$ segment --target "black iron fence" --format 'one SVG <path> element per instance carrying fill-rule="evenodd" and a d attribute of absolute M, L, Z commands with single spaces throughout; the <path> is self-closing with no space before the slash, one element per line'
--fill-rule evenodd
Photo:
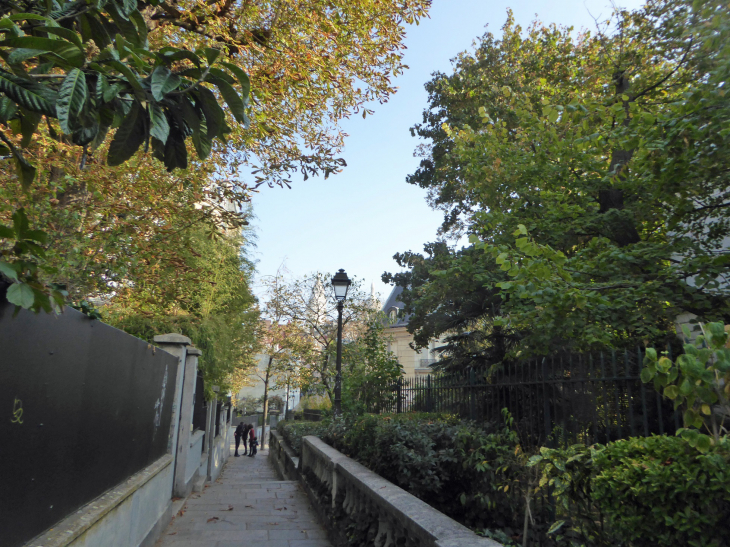
<path fill-rule="evenodd" d="M 321 410 L 313 409 L 305 409 L 303 412 L 303 417 L 304 421 L 315 421 L 313 422 L 321 421 L 323 417 Z"/>
<path fill-rule="evenodd" d="M 508 409 L 515 421 L 522 443 L 526 446 L 561 446 L 577 443 L 603 443 L 622 438 L 675 432 L 680 422 L 679 416 L 652 386 L 643 384 L 640 379 L 643 357 L 641 349 L 626 351 L 590 354 L 560 354 L 503 365 L 492 373 L 470 370 L 461 374 L 422 375 L 402 378 L 389 388 L 397 393 L 392 402 L 383 412 L 439 412 L 452 413 L 468 419 L 495 422 L 502 420 L 502 408 Z"/>

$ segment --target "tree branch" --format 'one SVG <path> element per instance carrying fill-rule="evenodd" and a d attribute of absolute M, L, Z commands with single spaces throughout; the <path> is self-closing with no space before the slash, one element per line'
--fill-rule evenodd
<path fill-rule="evenodd" d="M 632 100 L 633 101 L 647 94 L 655 89 L 661 85 L 674 75 L 684 64 L 688 55 L 691 50 L 694 41 L 694 37 L 690 36 L 689 43 L 685 52 L 682 58 L 672 71 L 669 72 L 666 76 L 633 97 Z"/>

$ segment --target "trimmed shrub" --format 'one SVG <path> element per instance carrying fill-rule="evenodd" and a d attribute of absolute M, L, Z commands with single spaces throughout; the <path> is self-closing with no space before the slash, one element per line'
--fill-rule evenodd
<path fill-rule="evenodd" d="M 508 414 L 502 427 L 476 425 L 447 415 L 405 414 L 353 416 L 310 423 L 280 423 L 279 428 L 290 445 L 300 454 L 303 435 L 315 435 L 347 455 L 456 520 L 491 537 L 507 538 L 521 543 L 528 493 L 531 498 L 529 526 L 530 543 L 572 545 L 643 547 L 647 545 L 685 545 L 695 547 L 730 547 L 730 441 L 724 439 L 704 455 L 680 437 L 660 436 L 630 439 L 589 447 L 578 445 L 562 450 L 541 449 L 541 454 L 530 459 L 522 452 Z M 549 489 L 556 506 L 557 520 L 550 535 L 546 533 L 553 520 L 545 497 Z"/>
<path fill-rule="evenodd" d="M 612 443 L 596 453 L 593 460 L 596 471 L 593 490 L 594 497 L 606 518 L 606 525 L 620 540 L 636 545 L 645 545 L 649 542 L 662 545 L 721 546 L 730 545 L 730 442 L 702 455 L 681 437 L 662 437 L 638 438 Z"/>
<path fill-rule="evenodd" d="M 543 464 L 544 480 L 554 488 L 553 493 L 560 506 L 559 520 L 555 526 L 564 540 L 577 544 L 642 546 L 647 545 L 684 545 L 696 547 L 727 547 L 730 543 L 730 442 L 726 439 L 703 454 L 679 437 L 656 436 L 648 438 L 634 438 L 591 447 L 577 445 L 565 450 L 544 450 L 531 462 Z"/>

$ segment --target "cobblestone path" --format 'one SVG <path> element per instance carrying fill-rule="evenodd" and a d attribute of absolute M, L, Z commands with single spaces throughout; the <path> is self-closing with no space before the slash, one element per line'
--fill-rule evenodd
<path fill-rule="evenodd" d="M 254 457 L 230 457 L 218 480 L 207 486 L 202 493 L 193 493 L 157 543 L 158 547 L 331 547 L 324 530 L 320 525 L 305 493 L 296 481 L 279 481 L 267 460 L 268 451 L 262 451 Z"/>

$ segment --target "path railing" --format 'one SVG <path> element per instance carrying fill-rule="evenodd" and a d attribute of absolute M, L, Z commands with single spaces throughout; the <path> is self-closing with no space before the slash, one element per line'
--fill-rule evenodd
<path fill-rule="evenodd" d="M 303 437 L 301 467 L 309 494 L 339 530 L 346 530 L 350 544 L 371 545 L 383 547 L 502 547 L 499 543 L 487 538 L 480 537 L 470 530 L 399 487 L 391 483 L 313 436 Z"/>

